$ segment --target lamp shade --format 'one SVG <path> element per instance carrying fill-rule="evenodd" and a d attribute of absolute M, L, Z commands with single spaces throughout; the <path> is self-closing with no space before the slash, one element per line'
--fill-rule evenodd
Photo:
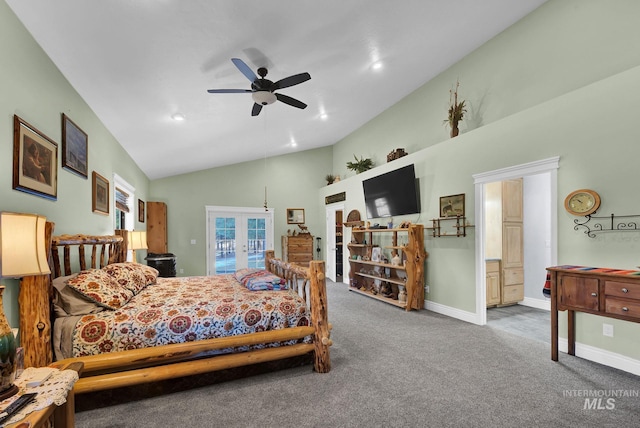
<path fill-rule="evenodd" d="M 45 239 L 45 231 L 46 217 L 34 214 L 0 212 L 0 277 L 20 277 L 32 275 L 50 274 Z"/>
<path fill-rule="evenodd" d="M 146 231 L 130 231 L 128 234 L 128 248 L 132 250 L 146 249 L 148 248 L 147 243 L 147 238 Z"/>

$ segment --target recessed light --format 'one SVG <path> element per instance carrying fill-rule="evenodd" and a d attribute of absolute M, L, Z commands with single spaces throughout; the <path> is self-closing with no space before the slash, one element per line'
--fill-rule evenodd
<path fill-rule="evenodd" d="M 325 120 L 329 119 L 328 118 L 328 114 L 324 113 L 321 113 L 320 115 L 320 119 Z"/>
<path fill-rule="evenodd" d="M 185 118 L 184 114 L 180 113 L 176 113 L 171 116 L 173 120 L 178 121 L 184 121 L 185 119 Z"/>
<path fill-rule="evenodd" d="M 373 63 L 371 67 L 374 70 L 379 70 L 383 68 L 383 63 L 378 61 L 378 62 Z"/>

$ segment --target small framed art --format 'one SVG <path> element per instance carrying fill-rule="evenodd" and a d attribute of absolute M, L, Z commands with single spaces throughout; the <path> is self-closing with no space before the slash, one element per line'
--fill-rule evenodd
<path fill-rule="evenodd" d="M 459 194 L 457 195 L 452 195 L 448 196 L 440 197 L 440 217 L 448 217 L 465 216 L 465 194 Z"/>
<path fill-rule="evenodd" d="M 288 208 L 287 211 L 287 223 L 290 224 L 304 224 L 305 222 L 305 213 L 304 209 L 300 208 Z"/>
<path fill-rule="evenodd" d="M 139 199 L 138 200 L 138 221 L 142 223 L 144 223 L 145 219 L 145 202 Z"/>
<path fill-rule="evenodd" d="M 62 167 L 84 178 L 88 177 L 88 135 L 83 131 L 66 115 L 62 113 Z"/>
<path fill-rule="evenodd" d="M 92 211 L 96 213 L 107 215 L 109 214 L 109 181 L 93 170 L 92 175 Z"/>
<path fill-rule="evenodd" d="M 13 168 L 13 189 L 29 193 L 49 199 L 57 200 L 57 171 L 58 145 L 18 116 L 14 114 L 14 145 Z"/>

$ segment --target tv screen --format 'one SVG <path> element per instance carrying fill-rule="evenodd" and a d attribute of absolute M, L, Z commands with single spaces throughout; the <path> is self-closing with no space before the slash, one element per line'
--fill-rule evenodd
<path fill-rule="evenodd" d="M 398 169 L 363 181 L 363 186 L 367 216 L 369 219 L 419 213 L 420 211 L 420 203 L 418 195 L 418 189 L 414 166 L 412 164 Z"/>

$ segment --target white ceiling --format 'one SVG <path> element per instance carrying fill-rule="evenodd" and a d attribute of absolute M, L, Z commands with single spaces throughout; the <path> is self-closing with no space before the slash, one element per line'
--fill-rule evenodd
<path fill-rule="evenodd" d="M 545 0 L 333 0 L 317 1 L 297 0 L 243 1 L 222 0 L 5 0 L 60 70 L 150 179 L 158 178 L 334 144 L 542 4 Z M 233 57 L 242 58 L 253 70 L 266 65 L 272 82 L 303 71 L 311 74 L 310 81 L 277 91 L 309 104 L 304 111 L 279 102 L 264 107 L 258 117 L 251 117 L 251 94 L 208 94 L 210 88 L 250 89 L 250 81 L 229 61 Z M 187 118 L 180 122 L 171 119 L 176 112 Z M 371 69 L 376 60 L 384 64 L 380 70 Z M 73 110 L 66 113 L 75 121 Z"/>

